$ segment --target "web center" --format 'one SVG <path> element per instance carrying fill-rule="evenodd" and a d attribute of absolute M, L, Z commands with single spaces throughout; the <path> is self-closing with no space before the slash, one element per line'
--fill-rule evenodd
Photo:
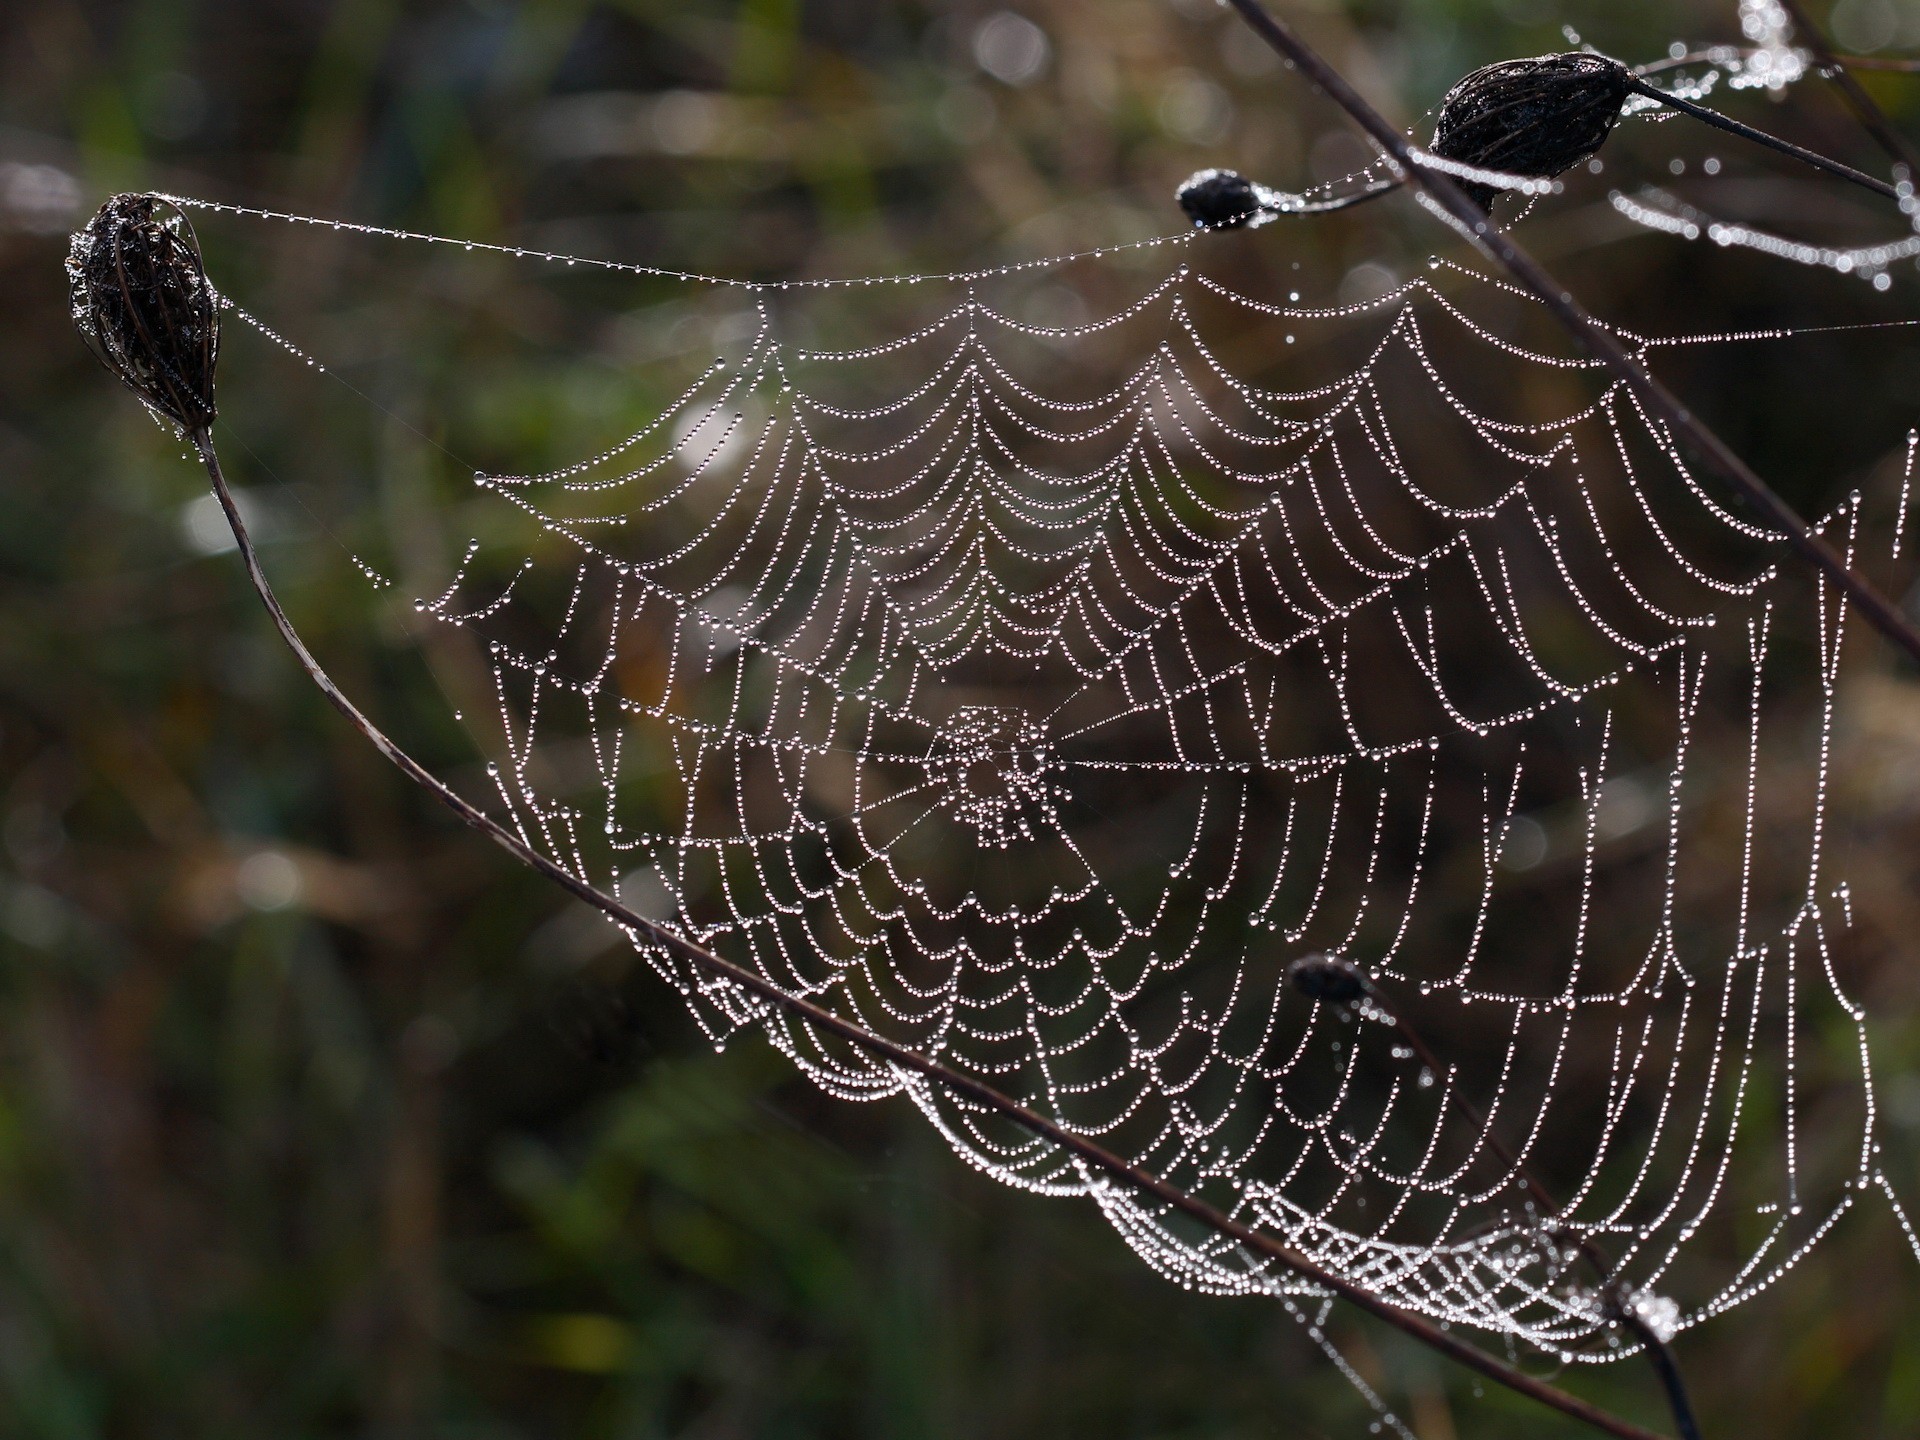
<path fill-rule="evenodd" d="M 1002 756 L 986 755 L 973 761 L 968 767 L 964 776 L 964 784 L 971 796 L 984 802 L 989 802 L 1009 798 L 1012 788 L 1004 772 Z"/>
<path fill-rule="evenodd" d="M 975 830 L 982 841 L 1003 848 L 1016 840 L 1033 838 L 1033 821 L 1051 818 L 1054 791 L 1048 780 L 1049 756 L 1044 729 L 1022 710 L 994 706 L 966 706 L 952 714 L 926 755 L 928 777 L 946 811 Z"/>

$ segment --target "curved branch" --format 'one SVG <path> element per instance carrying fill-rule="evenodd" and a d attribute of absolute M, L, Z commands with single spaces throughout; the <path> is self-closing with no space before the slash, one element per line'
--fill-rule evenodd
<path fill-rule="evenodd" d="M 349 723 L 408 778 L 522 864 L 602 912 L 628 932 L 798 1020 L 986 1108 L 1075 1157 L 1089 1171 L 1181 1213 L 1247 1251 L 1325 1289 L 1482 1376 L 1620 1440 L 1665 1440 L 1657 1434 L 1522 1372 L 1423 1317 L 1388 1302 L 1370 1290 L 1327 1269 L 1307 1255 L 1251 1227 L 974 1078 L 860 1026 L 660 926 L 532 848 L 442 782 L 388 736 L 343 693 L 312 654 L 279 604 L 223 473 L 209 431 L 203 425 L 190 434 L 240 551 L 247 576 L 276 628 L 308 676 Z"/>

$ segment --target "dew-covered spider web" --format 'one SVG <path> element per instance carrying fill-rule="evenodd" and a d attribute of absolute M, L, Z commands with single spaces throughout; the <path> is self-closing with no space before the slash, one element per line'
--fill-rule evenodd
<path fill-rule="evenodd" d="M 572 872 L 790 991 L 986 1082 L 1404 1307 L 1573 1361 L 1629 1353 L 1601 1281 L 1669 1334 L 1741 1303 L 1784 1275 L 1857 1202 L 1895 1199 L 1880 1167 L 1865 1012 L 1851 995 L 1849 891 L 1825 837 L 1847 615 L 1695 471 L 1630 394 L 1501 282 L 1446 261 L 1363 302 L 1235 287 L 1235 247 L 1290 243 L 1279 227 L 956 275 L 771 286 L 647 275 L 698 300 L 698 353 L 645 362 L 659 403 L 540 474 L 483 470 L 444 575 L 409 596 L 423 626 L 484 656 L 495 713 L 462 717 L 491 755 L 492 810 Z M 658 949 L 635 943 L 717 1042 L 760 1029 L 822 1090 L 855 1101 L 907 1095 L 965 1160 L 1011 1186 L 1090 1199 L 1149 1265 L 1194 1290 L 1313 1297 L 1313 1287 L 1109 1181 L 961 1097 L 808 1029 Z M 1316 1001 L 1286 982 L 1288 964 L 1313 953 L 1350 961 L 1428 1041 L 1440 1067 L 1424 1065 L 1380 1005 Z M 1820 526 L 1856 563 L 1886 565 L 1906 521 L 1907 488 L 1838 507 Z M 1621 337 L 1656 368 L 1673 348 L 1794 345 L 1789 331 Z"/>

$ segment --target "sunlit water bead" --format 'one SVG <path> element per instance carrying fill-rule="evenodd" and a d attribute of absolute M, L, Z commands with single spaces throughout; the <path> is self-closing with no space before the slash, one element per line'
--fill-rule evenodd
<path fill-rule="evenodd" d="M 378 572 L 357 554 L 352 554 L 348 557 L 355 568 L 378 589 L 390 588 L 393 582 Z"/>
<path fill-rule="evenodd" d="M 1893 556 L 1897 558 L 1901 555 L 1907 526 L 1914 486 L 1916 456 L 1920 454 L 1920 429 L 1908 433 L 1905 457 L 1894 525 L 1893 539 L 1891 548 Z"/>
<path fill-rule="evenodd" d="M 1806 62 L 1793 43 L 1793 25 L 1791 16 L 1779 0 L 1740 0 L 1739 14 L 1742 31 L 1756 48 L 1732 83 L 1763 87 L 1778 91 L 1798 81 L 1806 74 Z"/>

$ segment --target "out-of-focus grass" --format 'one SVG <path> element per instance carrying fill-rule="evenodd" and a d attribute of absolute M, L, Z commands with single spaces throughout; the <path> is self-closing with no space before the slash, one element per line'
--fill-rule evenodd
<path fill-rule="evenodd" d="M 904 1106 L 848 1110 L 814 1096 L 751 1038 L 715 1055 L 646 979 L 557 965 L 579 932 L 555 897 L 433 812 L 349 735 L 274 647 L 229 555 L 211 554 L 197 473 L 84 356 L 65 323 L 62 236 L 109 189 L 149 186 L 755 278 L 942 268 L 1166 232 L 1172 182 L 1208 162 L 1289 184 L 1340 173 L 1355 153 L 1346 129 L 1208 1 L 1024 4 L 1047 43 L 1033 74 L 995 79 L 979 50 L 993 8 L 838 2 L 278 4 L 13 0 L 0 35 L 0 992 L 0 1433 L 25 1436 L 1294 1435 L 1360 1433 L 1366 1412 L 1274 1306 L 1193 1297 L 1151 1276 L 1090 1211 L 1006 1192 L 962 1168 Z M 459 758 L 428 674 L 357 629 L 368 608 L 326 530 L 356 514 L 396 557 L 439 543 L 466 477 L 433 445 L 445 416 L 509 451 L 566 455 L 646 406 L 644 368 L 683 343 L 641 290 L 591 279 L 550 305 L 491 265 L 209 227 L 219 274 L 293 308 L 312 289 L 367 297 L 316 345 L 386 367 L 377 405 L 289 385 L 283 363 L 238 336 L 226 383 L 236 465 L 269 508 L 270 559 L 341 675 L 440 759 Z M 1885 1213 L 1870 1206 L 1774 1294 L 1680 1343 L 1712 1435 L 1894 1435 L 1920 1429 L 1920 1274 Z M 1884 674 L 1849 697 L 1841 744 L 1842 849 L 1886 946 L 1871 970 L 1890 1173 L 1920 1194 L 1920 970 L 1913 949 L 1920 757 L 1913 681 Z M 1630 59 L 1734 34 L 1730 4 L 1314 3 L 1289 9 L 1366 89 L 1410 125 L 1471 65 L 1559 46 L 1562 22 Z M 1830 501 L 1881 463 L 1887 435 L 1830 423 L 1813 383 L 1891 412 L 1920 379 L 1910 343 L 1835 340 L 1810 378 L 1761 355 L 1740 373 L 1677 372 L 1689 395 L 1793 494 Z M 1547 224 L 1533 240 L 1598 304 L 1691 327 L 1846 317 L 1849 292 L 1835 280 L 1641 238 L 1590 212 Z M 1340 1343 L 1429 1438 L 1569 1433 L 1374 1330 L 1344 1326 Z M 1362 262 L 1409 267 L 1444 242 L 1416 211 L 1386 209 L 1315 229 L 1302 261 L 1334 281 Z M 1659 1417 L 1644 1375 L 1625 1367 L 1571 1380 L 1643 1419 Z M 1800 134 L 1873 163 L 1834 106 L 1809 89 Z M 1670 128 L 1618 142 L 1646 168 L 1700 139 Z M 1907 120 L 1920 89 L 1875 82 Z"/>

